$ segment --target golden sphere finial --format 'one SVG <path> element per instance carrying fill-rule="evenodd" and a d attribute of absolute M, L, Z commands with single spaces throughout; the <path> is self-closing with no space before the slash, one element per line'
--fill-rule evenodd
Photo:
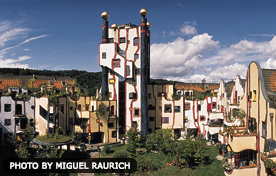
<path fill-rule="evenodd" d="M 105 11 L 101 14 L 101 17 L 104 19 L 108 19 L 109 17 L 109 13 Z"/>
<path fill-rule="evenodd" d="M 117 28 L 117 24 L 112 24 L 111 27 L 112 29 L 116 29 Z"/>
<path fill-rule="evenodd" d="M 152 26 L 151 25 L 148 21 L 147 23 L 147 27 L 148 29 Z"/>
<path fill-rule="evenodd" d="M 147 16 L 148 13 L 146 9 L 145 10 L 144 8 L 140 10 L 140 15 L 143 16 Z"/>

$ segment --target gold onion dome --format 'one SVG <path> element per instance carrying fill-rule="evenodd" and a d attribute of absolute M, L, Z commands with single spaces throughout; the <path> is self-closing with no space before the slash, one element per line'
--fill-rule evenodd
<path fill-rule="evenodd" d="M 105 11 L 105 12 L 102 13 L 101 16 L 103 19 L 108 19 L 109 17 L 109 13 Z"/>
<path fill-rule="evenodd" d="M 147 23 L 147 27 L 148 29 L 152 26 L 151 25 L 148 21 Z"/>
<path fill-rule="evenodd" d="M 115 29 L 116 27 L 117 29 L 117 24 L 112 24 L 111 28 Z"/>
<path fill-rule="evenodd" d="M 140 15 L 143 16 L 147 16 L 148 13 L 146 9 L 145 10 L 144 8 L 140 10 Z"/>

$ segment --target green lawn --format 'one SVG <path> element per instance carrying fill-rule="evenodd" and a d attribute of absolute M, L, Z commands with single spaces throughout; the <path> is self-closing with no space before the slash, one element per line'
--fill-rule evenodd
<path fill-rule="evenodd" d="M 173 157 L 151 153 L 149 154 L 144 154 L 147 155 L 149 159 L 150 157 L 150 162 L 152 162 L 159 166 L 161 165 L 160 169 L 156 171 L 152 171 L 144 172 L 138 171 L 134 174 L 137 175 L 142 175 L 140 176 L 147 175 L 157 176 L 164 175 L 171 175 L 192 176 L 223 176 L 224 174 L 224 169 L 222 165 L 222 161 L 217 160 L 216 157 L 218 154 L 218 148 L 215 146 L 206 146 L 206 153 L 205 151 L 206 158 L 206 162 L 202 163 L 197 166 L 193 168 L 189 168 L 172 166 L 167 165 L 167 163 L 172 161 L 175 158 Z M 126 145 L 123 146 L 111 149 L 115 152 L 119 150 L 126 150 Z M 102 154 L 101 158 L 102 157 L 112 158 L 113 153 L 109 154 Z"/>

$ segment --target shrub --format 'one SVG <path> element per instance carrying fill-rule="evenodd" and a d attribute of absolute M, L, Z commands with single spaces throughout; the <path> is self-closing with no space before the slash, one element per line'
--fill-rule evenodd
<path fill-rule="evenodd" d="M 152 146 L 153 148 L 153 144 L 158 144 L 157 147 L 157 149 L 165 154 L 167 154 L 171 156 L 175 154 L 175 149 L 176 145 L 175 140 L 176 142 L 175 137 L 177 136 L 173 136 L 172 131 L 171 129 L 158 129 L 160 130 L 156 130 L 156 132 L 148 135 L 147 141 L 146 143 L 146 147 L 150 149 Z"/>
<path fill-rule="evenodd" d="M 117 150 L 119 151 L 115 151 L 113 155 L 113 158 L 127 158 L 129 154 L 126 150 Z"/>
<path fill-rule="evenodd" d="M 137 164 L 137 169 L 140 170 L 144 171 L 145 170 L 150 171 L 154 171 L 159 169 L 163 167 L 164 163 L 160 163 L 165 160 L 164 159 L 160 160 L 158 156 L 160 155 L 158 154 L 159 155 L 154 155 L 150 153 L 148 154 L 141 155 L 136 158 Z"/>
<path fill-rule="evenodd" d="M 111 149 L 110 145 L 107 143 L 106 142 L 103 146 L 103 148 L 102 152 L 106 154 L 110 153 Z"/>

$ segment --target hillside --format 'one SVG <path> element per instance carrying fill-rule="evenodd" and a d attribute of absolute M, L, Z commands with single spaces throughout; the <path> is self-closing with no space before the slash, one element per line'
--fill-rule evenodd
<path fill-rule="evenodd" d="M 69 76 L 74 79 L 76 79 L 78 83 L 81 87 L 85 89 L 89 96 L 95 96 L 96 92 L 96 90 L 100 88 L 101 86 L 101 72 L 89 72 L 81 70 L 60 70 L 56 71 L 48 70 L 25 69 L 21 68 L 0 68 L 0 75 L 17 75 L 15 76 L 31 75 L 52 76 Z M 180 83 L 176 81 L 170 81 L 163 79 L 151 79 L 151 84 L 171 84 Z"/>

